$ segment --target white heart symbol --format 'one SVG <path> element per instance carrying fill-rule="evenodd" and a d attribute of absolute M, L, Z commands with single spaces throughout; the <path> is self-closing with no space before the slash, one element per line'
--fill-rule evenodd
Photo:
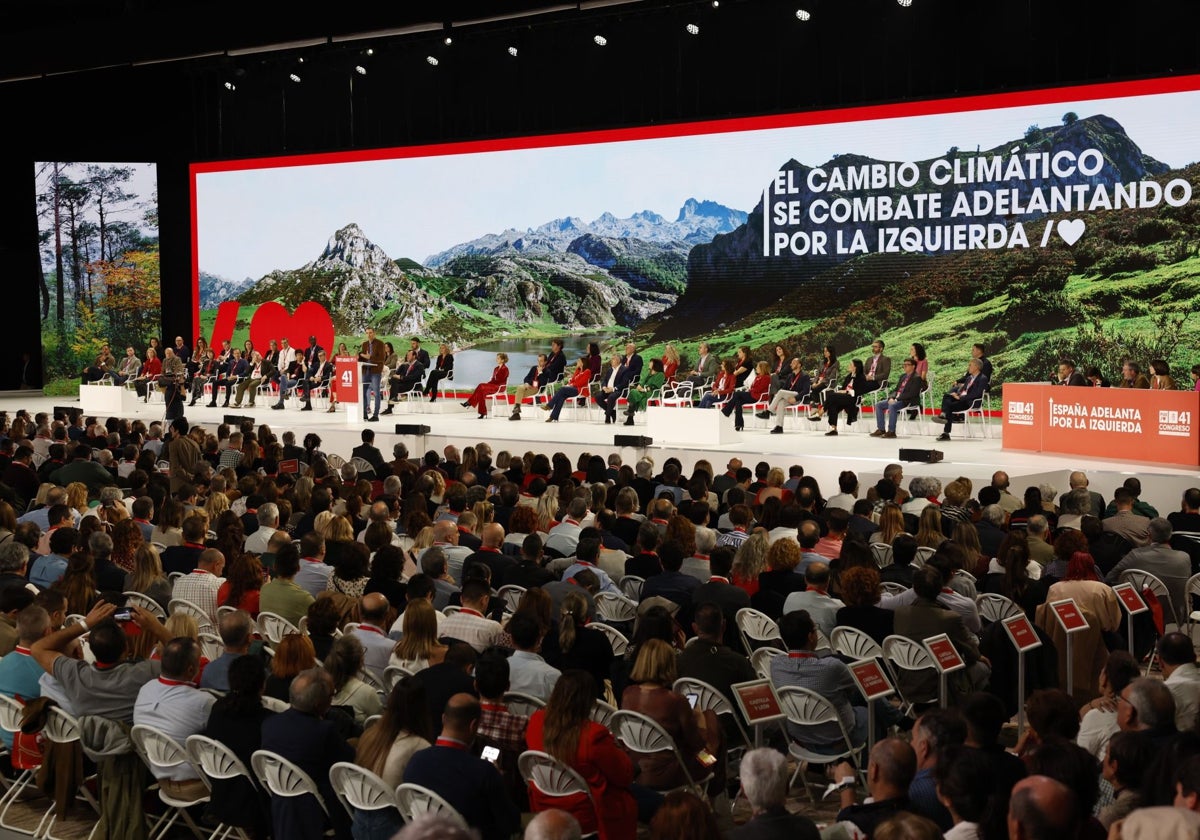
<path fill-rule="evenodd" d="M 1068 246 L 1073 245 L 1080 239 L 1086 228 L 1085 221 L 1077 219 L 1075 220 L 1069 220 L 1059 221 L 1057 225 L 1057 230 L 1059 235 Z"/>

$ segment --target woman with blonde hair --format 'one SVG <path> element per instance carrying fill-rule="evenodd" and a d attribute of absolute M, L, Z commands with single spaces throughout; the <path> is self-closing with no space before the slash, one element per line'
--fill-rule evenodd
<path fill-rule="evenodd" d="M 780 499 L 781 503 L 789 503 L 793 497 L 792 491 L 785 489 L 786 476 L 782 468 L 772 467 L 768 472 L 765 481 L 765 486 L 757 494 L 754 501 L 754 505 L 762 505 L 769 498 L 775 497 Z"/>
<path fill-rule="evenodd" d="M 906 533 L 903 512 L 898 505 L 891 503 L 886 503 L 880 512 L 879 525 L 879 530 L 871 534 L 870 541 L 891 545 L 896 536 Z"/>
<path fill-rule="evenodd" d="M 745 591 L 752 597 L 759 591 L 759 577 L 767 568 L 768 538 L 765 532 L 759 529 L 745 539 L 737 550 L 732 567 L 732 583 Z"/>
<path fill-rule="evenodd" d="M 66 504 L 81 516 L 89 513 L 88 496 L 88 490 L 87 485 L 81 482 L 71 482 L 65 488 L 67 497 Z"/>
<path fill-rule="evenodd" d="M 559 492 L 557 485 L 548 485 L 545 492 L 538 499 L 536 507 L 537 515 L 537 531 L 541 533 L 547 533 L 558 524 Z"/>
<path fill-rule="evenodd" d="M 724 786 L 723 762 L 720 727 L 713 714 L 693 710 L 686 699 L 671 688 L 678 677 L 677 653 L 669 644 L 659 639 L 650 639 L 641 646 L 630 675 L 631 683 L 621 695 L 620 709 L 646 714 L 665 729 L 688 765 L 688 771 L 693 779 L 705 778 L 710 772 L 714 773 L 714 782 Z M 668 790 L 688 783 L 674 753 L 660 753 L 636 758 L 635 763 L 640 766 L 639 783 L 657 790 Z M 710 765 L 701 762 L 698 756 L 705 750 L 718 760 Z"/>
<path fill-rule="evenodd" d="M 938 506 L 930 504 L 921 511 L 916 539 L 919 547 L 939 548 L 946 538 L 942 528 L 942 518 Z"/>
<path fill-rule="evenodd" d="M 138 592 L 154 600 L 166 613 L 172 596 L 172 585 L 164 573 L 157 549 L 152 545 L 143 543 L 136 550 L 134 556 L 134 568 L 126 575 L 124 587 L 125 591 Z"/>
<path fill-rule="evenodd" d="M 329 540 L 328 534 L 331 521 L 338 517 L 330 510 L 323 510 L 314 517 L 313 530 L 320 534 L 324 539 Z"/>
<path fill-rule="evenodd" d="M 476 523 L 474 532 L 477 536 L 482 530 L 485 525 L 495 522 L 494 513 L 494 507 L 493 503 L 486 501 L 479 501 L 472 506 L 471 511 L 476 518 Z"/>
<path fill-rule="evenodd" d="M 331 706 L 347 706 L 353 709 L 355 723 L 360 728 L 367 718 L 382 711 L 382 702 L 375 690 L 357 676 L 363 669 L 365 652 L 361 642 L 355 635 L 346 634 L 335 639 L 332 648 L 323 662 L 323 666 L 333 679 L 335 692 Z"/>
<path fill-rule="evenodd" d="M 220 518 L 221 514 L 230 509 L 230 501 L 224 492 L 212 492 L 205 502 L 204 509 L 211 521 L 216 521 Z"/>
<path fill-rule="evenodd" d="M 438 642 L 438 624 L 436 612 L 428 599 L 420 598 L 408 603 L 402 617 L 402 637 L 393 649 L 388 666 L 398 666 L 414 673 L 443 661 L 449 647 Z"/>

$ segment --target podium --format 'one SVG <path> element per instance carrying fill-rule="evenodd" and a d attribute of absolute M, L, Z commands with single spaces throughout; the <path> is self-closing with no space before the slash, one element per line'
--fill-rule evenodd
<path fill-rule="evenodd" d="M 725 417 L 720 410 L 683 407 L 669 407 L 649 406 L 647 410 L 647 435 L 657 443 L 700 445 L 720 445 L 736 443 L 738 439 L 733 429 L 733 418 Z"/>

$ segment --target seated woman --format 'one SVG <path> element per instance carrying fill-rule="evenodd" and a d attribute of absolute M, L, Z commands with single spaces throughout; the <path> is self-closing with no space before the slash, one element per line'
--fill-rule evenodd
<path fill-rule="evenodd" d="M 756 364 L 753 377 L 746 389 L 735 391 L 726 402 L 722 409 L 725 416 L 735 415 L 735 431 L 741 431 L 744 427 L 743 407 L 757 403 L 765 399 L 770 388 L 771 380 L 768 362 L 761 361 Z"/>
<path fill-rule="evenodd" d="M 838 413 L 845 411 L 847 425 L 856 422 L 858 415 L 858 397 L 867 391 L 868 383 L 865 377 L 863 361 L 855 359 L 851 364 L 851 371 L 846 376 L 839 390 L 826 389 L 823 393 L 824 410 L 828 415 L 830 430 L 825 436 L 836 436 Z M 817 417 L 810 416 L 810 419 L 817 419 Z"/>
<path fill-rule="evenodd" d="M 695 782 L 712 775 L 709 785 L 710 794 L 724 793 L 725 768 L 722 729 L 713 711 L 693 710 L 686 699 L 671 688 L 678 677 L 677 654 L 673 647 L 660 639 L 650 639 L 640 649 L 630 676 L 633 683 L 626 687 L 621 697 L 620 709 L 643 714 L 657 722 L 673 739 L 687 767 L 687 773 Z M 686 784 L 688 780 L 674 753 L 661 753 L 637 758 L 639 783 L 655 790 L 670 790 Z"/>
<path fill-rule="evenodd" d="M 501 352 L 496 355 L 496 366 L 489 381 L 478 385 L 467 400 L 462 403 L 463 407 L 476 408 L 479 419 L 485 419 L 487 415 L 486 401 L 488 397 L 499 392 L 506 390 L 509 372 L 507 367 L 508 357 L 506 353 Z"/>
<path fill-rule="evenodd" d="M 979 592 L 1004 595 L 1022 608 L 1032 620 L 1037 607 L 1046 600 L 1047 583 L 1041 581 L 1042 567 L 1030 557 L 1026 535 L 1020 531 L 1013 531 L 1007 535 L 997 551 L 997 557 L 989 560 L 986 575 L 979 581 Z"/>
<path fill-rule="evenodd" d="M 836 625 L 858 628 L 879 644 L 894 631 L 894 611 L 878 607 L 882 592 L 879 573 L 875 568 L 855 567 L 842 572 L 840 579 L 840 596 L 845 605 L 836 612 Z"/>
<path fill-rule="evenodd" d="M 355 723 L 360 729 L 367 718 L 382 711 L 382 704 L 376 691 L 358 676 L 363 671 L 364 651 L 362 644 L 356 636 L 347 634 L 337 638 L 324 662 L 324 668 L 332 676 L 335 693 L 331 705 L 349 707 L 353 712 Z"/>
<path fill-rule="evenodd" d="M 1150 362 L 1150 366 L 1152 374 L 1150 378 L 1150 390 L 1175 390 L 1175 382 L 1173 378 L 1170 374 L 1169 364 L 1164 360 L 1160 359 L 1155 359 Z"/>
<path fill-rule="evenodd" d="M 413 754 L 419 750 L 432 746 L 433 740 L 424 684 L 410 677 L 402 677 L 394 687 L 379 721 L 365 730 L 357 745 L 355 763 L 380 777 L 390 790 L 403 782 L 404 771 Z M 381 809 L 373 811 L 355 810 L 353 837 L 391 837 L 403 826 L 396 809 Z"/>
<path fill-rule="evenodd" d="M 247 553 L 234 556 L 225 572 L 225 581 L 218 590 L 218 605 L 229 606 L 243 610 L 256 618 L 260 610 L 259 599 L 263 582 L 263 572 L 261 563 L 255 555 Z"/>
<path fill-rule="evenodd" d="M 261 658 L 245 654 L 235 659 L 229 668 L 229 691 L 213 704 L 203 734 L 229 748 L 248 768 L 253 753 L 261 747 L 261 732 L 263 720 L 275 714 L 262 705 L 265 671 Z M 207 808 L 221 823 L 251 830 L 252 836 L 264 837 L 270 832 L 269 801 L 246 777 L 212 780 L 213 799 Z"/>
<path fill-rule="evenodd" d="M 839 362 L 835 351 L 832 345 L 826 345 L 823 349 L 823 359 L 811 388 L 811 403 L 818 405 L 814 416 L 809 419 L 818 419 L 824 413 L 824 391 L 834 386 L 839 372 Z"/>
<path fill-rule="evenodd" d="M 680 365 L 680 357 L 678 351 L 673 344 L 669 343 L 665 346 L 661 361 L 664 376 L 667 383 L 674 383 L 676 374 Z"/>
<path fill-rule="evenodd" d="M 313 645 L 308 637 L 298 633 L 289 633 L 284 635 L 275 649 L 275 653 L 270 662 L 270 672 L 265 684 L 264 694 L 289 703 L 289 692 L 292 681 L 300 672 L 318 666 Z"/>
<path fill-rule="evenodd" d="M 793 592 L 804 591 L 807 587 L 804 575 L 795 571 L 801 560 L 801 550 L 798 542 L 791 539 L 778 539 L 768 547 L 766 559 L 768 569 L 759 574 L 759 590 L 751 596 L 751 606 L 776 620 L 781 616 L 787 596 Z"/>
<path fill-rule="evenodd" d="M 557 389 L 550 400 L 540 407 L 551 412 L 546 422 L 557 422 L 563 407 L 567 400 L 587 395 L 592 374 L 586 358 L 582 357 L 577 361 L 574 369 L 570 376 L 570 381 Z"/>
<path fill-rule="evenodd" d="M 630 386 L 627 398 L 628 406 L 624 425 L 629 426 L 634 425 L 634 415 L 637 411 L 645 410 L 648 401 L 654 393 L 664 386 L 666 379 L 663 369 L 662 359 L 652 359 L 650 363 L 651 372 L 637 384 Z"/>
<path fill-rule="evenodd" d="M 437 614 L 429 600 L 422 598 L 408 602 L 402 617 L 403 636 L 394 648 L 389 660 L 389 666 L 398 666 L 413 673 L 443 662 L 449 647 L 438 642 L 438 627 Z"/>
<path fill-rule="evenodd" d="M 151 347 L 146 350 L 146 360 L 142 366 L 140 374 L 135 380 L 136 394 L 148 403 L 152 385 L 159 379 L 162 373 L 162 362 L 157 356 L 155 349 Z"/>
<path fill-rule="evenodd" d="M 333 597 L 323 594 L 308 606 L 306 614 L 306 622 L 305 632 L 313 647 L 316 658 L 321 661 L 327 657 L 336 638 L 335 632 L 339 630 L 342 622 L 341 613 Z"/>
<path fill-rule="evenodd" d="M 721 369 L 709 391 L 700 399 L 699 408 L 712 408 L 714 404 L 723 402 L 729 398 L 736 388 L 735 366 L 733 359 L 728 359 L 721 363 Z"/>
<path fill-rule="evenodd" d="M 597 692 L 595 681 L 586 671 L 567 669 L 557 681 L 545 708 L 537 711 L 530 717 L 525 736 L 529 749 L 545 752 L 567 765 L 580 774 L 588 784 L 591 796 L 578 795 L 566 798 L 548 798 L 532 785 L 529 789 L 531 809 L 535 812 L 555 808 L 566 810 L 577 819 L 584 833 L 597 833 L 601 840 L 636 837 L 638 821 L 649 821 L 662 797 L 633 783 L 633 763 L 606 727 L 592 720 L 590 714 Z"/>

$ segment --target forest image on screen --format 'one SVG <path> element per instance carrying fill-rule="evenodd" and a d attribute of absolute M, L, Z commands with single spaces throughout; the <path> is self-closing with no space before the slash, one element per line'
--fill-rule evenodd
<path fill-rule="evenodd" d="M 141 360 L 161 329 L 161 313 L 156 165 L 144 163 L 38 162 L 35 168 L 40 258 L 39 297 L 43 355 L 43 386 L 46 394 L 77 394 L 83 371 L 93 366 L 107 344 L 118 361 L 131 345 Z"/>
<path fill-rule="evenodd" d="M 572 354 L 594 340 L 607 349 L 631 339 L 653 357 L 670 341 L 689 361 L 703 340 L 721 357 L 748 345 L 756 359 L 771 357 L 777 344 L 811 370 L 828 344 L 846 364 L 882 337 L 893 359 L 922 344 L 936 378 L 960 376 L 975 342 L 984 343 L 999 381 L 1046 381 L 1064 356 L 1115 380 L 1123 358 L 1167 360 L 1184 383 L 1198 329 L 1191 314 L 1200 295 L 1197 136 L 1186 123 L 1200 113 L 1200 79 L 1192 77 L 711 123 L 338 155 L 194 165 L 197 324 L 202 335 L 242 342 L 254 331 L 255 308 L 273 300 L 289 311 L 313 301 L 329 313 L 296 326 L 356 345 L 369 325 L 403 352 L 410 336 L 456 349 L 460 383 L 486 378 L 495 352 L 533 352 L 562 334 Z"/>

